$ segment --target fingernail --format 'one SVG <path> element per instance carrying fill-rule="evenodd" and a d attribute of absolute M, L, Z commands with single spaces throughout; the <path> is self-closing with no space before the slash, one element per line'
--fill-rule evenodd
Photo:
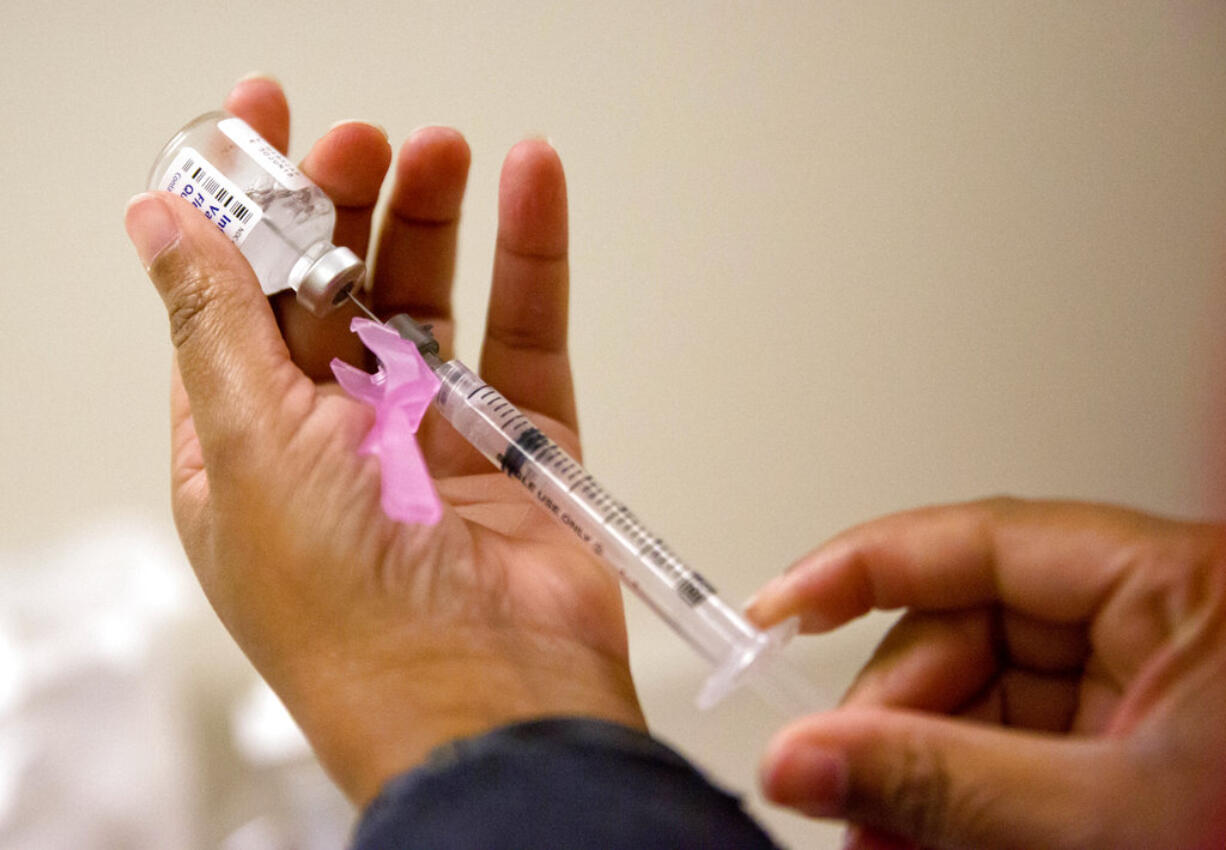
<path fill-rule="evenodd" d="M 236 85 L 241 83 L 253 81 L 264 81 L 273 83 L 279 86 L 282 85 L 277 77 L 269 73 L 258 71 L 254 71 L 246 74 L 236 81 Z"/>
<path fill-rule="evenodd" d="M 555 151 L 558 149 L 552 138 L 546 134 L 542 133 L 529 133 L 521 138 L 519 142 L 543 142 Z"/>
<path fill-rule="evenodd" d="M 385 139 L 390 139 L 388 132 L 385 127 L 378 123 L 361 119 L 344 119 L 334 123 L 328 128 L 331 130 L 346 124 L 361 124 L 372 127 L 381 132 Z"/>
<path fill-rule="evenodd" d="M 125 215 L 125 227 L 143 265 L 148 269 L 160 254 L 180 237 L 176 219 L 168 207 L 165 199 L 156 193 L 145 193 L 130 199 Z"/>
<path fill-rule="evenodd" d="M 902 839 L 895 839 L 875 830 L 855 825 L 853 825 L 846 829 L 842 850 L 910 850 L 916 846 L 912 842 Z"/>
<path fill-rule="evenodd" d="M 848 783 L 848 766 L 845 758 L 839 753 L 806 745 L 790 750 L 777 759 L 770 768 L 763 784 L 768 798 L 781 805 L 797 809 L 813 817 L 829 817 L 841 813 L 846 798 Z"/>
<path fill-rule="evenodd" d="M 772 579 L 752 595 L 744 605 L 742 609 L 748 613 L 761 606 L 764 601 L 778 590 L 781 586 L 785 577 L 781 575 Z"/>

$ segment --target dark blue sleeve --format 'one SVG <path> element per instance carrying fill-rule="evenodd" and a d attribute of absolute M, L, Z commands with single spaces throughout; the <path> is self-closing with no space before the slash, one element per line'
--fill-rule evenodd
<path fill-rule="evenodd" d="M 743 810 L 738 799 L 715 787 L 677 753 L 644 734 L 623 726 L 590 719 L 558 718 L 508 726 L 476 738 L 458 741 L 436 751 L 428 763 L 391 781 L 365 812 L 356 831 L 354 850 L 395 850 L 399 848 L 580 848 L 635 848 L 688 848 L 752 850 L 777 846 Z"/>

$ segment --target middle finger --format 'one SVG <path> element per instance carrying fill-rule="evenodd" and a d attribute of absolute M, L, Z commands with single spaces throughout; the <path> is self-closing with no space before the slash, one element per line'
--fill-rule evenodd
<path fill-rule="evenodd" d="M 451 309 L 451 294 L 460 211 L 470 162 L 470 150 L 462 135 L 451 128 L 431 127 L 414 132 L 401 148 L 388 215 L 380 232 L 373 276 L 372 305 L 381 316 L 405 311 L 416 320 L 432 323 L 444 358 L 449 358 L 454 334 Z"/>

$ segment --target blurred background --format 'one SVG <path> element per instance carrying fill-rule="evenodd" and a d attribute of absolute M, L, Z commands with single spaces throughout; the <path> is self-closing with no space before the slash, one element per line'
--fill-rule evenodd
<path fill-rule="evenodd" d="M 1113 501 L 1172 515 L 1208 514 L 1226 252 L 1226 4 L 1219 2 L 663 2 L 81 3 L 5 0 L 0 156 L 10 292 L 0 316 L 4 416 L 0 426 L 0 846 L 30 848 L 319 848 L 343 845 L 353 816 L 207 609 L 176 544 L 168 506 L 167 390 L 170 351 L 165 314 L 121 230 L 122 212 L 164 141 L 185 121 L 218 105 L 235 79 L 254 70 L 279 77 L 291 100 L 295 157 L 337 119 L 380 122 L 398 145 L 414 127 L 436 122 L 461 128 L 474 151 L 456 281 L 460 356 L 475 362 L 489 275 L 501 157 L 520 137 L 545 134 L 560 151 L 570 179 L 573 349 L 588 466 L 734 602 L 842 527 L 898 508 L 1000 493 Z M 634 601 L 630 606 L 633 662 L 652 728 L 738 793 L 785 845 L 837 848 L 840 830 L 769 809 L 755 792 L 757 754 L 781 719 L 744 695 L 702 716 L 691 705 L 704 669 Z M 892 618 L 882 613 L 795 648 L 832 706 Z"/>

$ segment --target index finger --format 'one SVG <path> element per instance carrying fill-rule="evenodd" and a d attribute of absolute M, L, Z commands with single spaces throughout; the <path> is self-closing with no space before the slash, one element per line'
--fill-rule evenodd
<path fill-rule="evenodd" d="M 451 290 L 456 259 L 457 232 L 471 156 L 469 148 L 461 133 L 447 127 L 428 127 L 415 131 L 401 147 L 388 213 L 379 234 L 370 295 L 373 308 L 381 315 L 404 312 L 419 321 L 432 322 L 444 359 L 450 357 L 452 334 Z"/>
<path fill-rule="evenodd" d="M 350 120 L 333 126 L 312 148 L 300 165 L 301 171 L 326 193 L 337 209 L 332 243 L 349 248 L 362 257 L 366 253 L 371 218 L 392 153 L 384 132 L 374 125 Z M 292 291 L 273 296 L 274 312 L 295 362 L 315 381 L 331 381 L 330 361 L 335 355 L 353 363 L 361 363 L 365 350 L 349 330 L 350 319 L 358 313 L 349 305 L 344 305 L 330 315 L 319 318 L 298 304 Z M 223 108 L 247 122 L 282 153 L 287 153 L 290 124 L 289 106 L 280 83 L 270 77 L 253 73 L 237 82 L 225 100 Z"/>
<path fill-rule="evenodd" d="M 274 78 L 260 74 L 250 74 L 237 81 L 222 105 L 225 110 L 242 119 L 285 155 L 288 151 L 290 119 L 288 103 L 280 83 Z"/>
<path fill-rule="evenodd" d="M 747 615 L 764 626 L 798 614 L 806 631 L 825 631 L 872 610 L 906 607 L 931 611 L 948 611 L 999 603 L 1017 611 L 1052 622 L 1075 623 L 1091 617 L 1131 565 L 1179 535 L 1186 535 L 1188 525 L 1117 507 L 1079 503 L 999 498 L 955 505 L 925 508 L 888 516 L 851 529 L 804 558 L 761 590 L 748 607 Z"/>
<path fill-rule="evenodd" d="M 337 123 L 313 146 L 300 165 L 300 170 L 326 193 L 335 206 L 336 218 L 331 240 L 333 244 L 350 248 L 358 256 L 365 256 L 372 214 L 392 155 L 385 133 L 377 126 L 358 120 Z M 339 305 L 331 314 L 321 317 L 311 313 L 299 303 L 292 292 L 281 292 L 273 300 L 281 329 L 296 363 L 315 381 L 332 381 L 331 358 L 338 357 L 355 364 L 363 363 L 365 349 L 348 327 L 357 310 L 348 304 Z"/>

